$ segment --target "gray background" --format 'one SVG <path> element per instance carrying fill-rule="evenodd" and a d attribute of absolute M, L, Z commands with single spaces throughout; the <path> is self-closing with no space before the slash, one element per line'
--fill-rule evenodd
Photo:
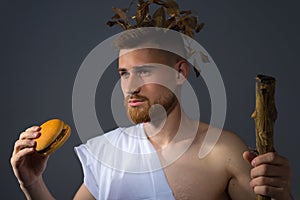
<path fill-rule="evenodd" d="M 0 15 L 1 34 L 0 42 L 1 68 L 1 132 L 0 169 L 2 184 L 0 191 L 1 199 L 23 199 L 24 197 L 12 172 L 9 161 L 14 142 L 21 131 L 34 124 L 39 124 L 49 118 L 58 117 L 63 119 L 73 127 L 73 133 L 67 143 L 50 158 L 47 169 L 44 176 L 49 188 L 58 199 L 71 199 L 82 180 L 81 168 L 72 148 L 81 143 L 74 126 L 72 115 L 72 87 L 77 72 L 83 60 L 94 47 L 110 36 L 120 31 L 118 27 L 110 28 L 106 27 L 105 23 L 112 15 L 111 6 L 127 7 L 128 2 L 123 0 L 113 1 L 91 1 L 67 0 L 53 1 L 47 0 L 41 1 L 1 0 Z M 298 62 L 300 29 L 299 24 L 300 15 L 297 1 L 262 1 L 258 0 L 246 1 L 198 1 L 187 0 L 178 2 L 184 10 L 192 8 L 199 12 L 200 19 L 206 23 L 205 29 L 196 36 L 196 40 L 211 54 L 222 75 L 228 96 L 228 109 L 225 128 L 238 133 L 246 142 L 250 146 L 254 146 L 254 123 L 250 116 L 254 108 L 254 77 L 260 73 L 271 75 L 277 78 L 276 103 L 279 114 L 276 124 L 275 143 L 277 151 L 289 158 L 293 172 L 293 193 L 296 199 L 300 198 L 299 186 L 300 182 L 300 163 L 296 151 L 299 137 L 298 123 L 299 115 L 300 87 L 297 79 L 300 71 Z M 101 125 L 106 131 L 114 128 L 115 124 L 112 118 L 110 107 L 111 80 L 117 81 L 114 62 L 113 66 L 107 70 L 106 75 L 100 82 L 96 97 L 98 114 Z M 210 103 L 205 86 L 201 79 L 195 79 L 192 73 L 191 81 L 197 92 L 200 99 L 201 117 L 203 121 L 208 121 Z"/>

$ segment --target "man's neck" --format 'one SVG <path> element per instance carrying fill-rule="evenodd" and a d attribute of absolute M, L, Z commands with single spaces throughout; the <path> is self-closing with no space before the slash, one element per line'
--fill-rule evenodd
<path fill-rule="evenodd" d="M 188 119 L 187 117 L 181 109 L 178 103 L 175 108 L 168 114 L 166 118 L 159 121 L 144 123 L 144 128 L 147 136 L 149 140 L 157 150 L 163 148 L 169 144 L 178 132 L 180 125 L 183 121 L 187 121 Z"/>

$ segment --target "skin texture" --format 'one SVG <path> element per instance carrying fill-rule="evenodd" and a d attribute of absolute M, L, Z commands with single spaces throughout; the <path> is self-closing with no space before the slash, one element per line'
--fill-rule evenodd
<path fill-rule="evenodd" d="M 144 127 L 149 140 L 157 151 L 163 165 L 169 157 L 168 148 L 172 150 L 191 142 L 190 146 L 181 157 L 164 167 L 165 174 L 176 199 L 206 199 L 210 200 L 235 199 L 255 199 L 255 194 L 268 195 L 277 200 L 286 200 L 291 199 L 290 192 L 291 172 L 288 160 L 276 153 L 270 153 L 256 157 L 254 154 L 250 153 L 242 140 L 234 133 L 224 130 L 213 150 L 203 159 L 199 159 L 198 153 L 208 128 L 208 124 L 191 120 L 182 112 L 178 102 L 167 110 L 168 117 L 164 119 L 150 117 L 151 122 L 145 122 Z M 173 59 L 161 55 L 159 51 L 148 49 L 141 49 L 119 57 L 119 72 L 121 76 L 121 87 L 125 98 L 129 95 L 140 95 L 148 98 L 147 102 L 151 105 L 167 93 L 171 91 L 180 96 L 180 88 L 189 74 L 189 66 L 186 61 Z M 53 199 L 42 179 L 42 174 L 45 169 L 48 157 L 42 157 L 37 155 L 33 148 L 35 144 L 32 141 L 39 136 L 39 127 L 31 127 L 21 134 L 19 140 L 16 141 L 11 161 L 13 169 L 23 191 L 28 199 Z M 157 63 L 172 66 L 168 68 L 161 68 L 151 73 L 137 70 L 148 63 Z M 83 183 L 73 199 L 94 199 Z M 196 127 L 196 136 L 193 140 L 190 136 L 191 127 Z M 177 127 L 182 116 L 184 130 Z M 177 132 L 185 136 L 173 141 Z M 140 108 L 147 104 L 145 100 L 139 104 Z M 167 88 L 156 83 L 166 84 Z M 132 105 L 124 103 L 128 107 Z"/>

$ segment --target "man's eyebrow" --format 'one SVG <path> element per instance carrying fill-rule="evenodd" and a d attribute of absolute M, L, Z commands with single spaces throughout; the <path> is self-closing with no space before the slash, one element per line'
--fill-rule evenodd
<path fill-rule="evenodd" d="M 141 65 L 139 66 L 135 66 L 130 69 L 133 69 L 134 71 L 138 70 L 145 69 L 152 69 L 157 68 L 157 66 L 151 65 Z M 126 68 L 118 68 L 118 72 L 122 72 L 127 71 L 129 70 Z"/>
<path fill-rule="evenodd" d="M 118 72 L 123 72 L 128 70 L 125 68 L 118 68 Z"/>

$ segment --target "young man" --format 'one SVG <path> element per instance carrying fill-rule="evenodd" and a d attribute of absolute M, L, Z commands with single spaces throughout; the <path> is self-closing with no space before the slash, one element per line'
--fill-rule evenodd
<path fill-rule="evenodd" d="M 221 136 L 211 152 L 206 157 L 199 159 L 198 153 L 209 128 L 209 124 L 190 119 L 182 110 L 180 103 L 181 88 L 190 71 L 190 64 L 182 57 L 159 48 L 164 42 L 178 49 L 182 48 L 182 42 L 173 42 L 166 36 L 160 35 L 160 40 L 153 39 L 153 35 L 137 32 L 137 34 L 129 35 L 131 39 L 126 38 L 125 44 L 119 41 L 117 45 L 120 49 L 119 66 L 118 70 L 121 78 L 121 86 L 125 99 L 124 103 L 129 117 L 136 125 L 128 128 L 119 128 L 104 135 L 91 139 L 85 144 L 75 148 L 82 164 L 84 175 L 84 181 L 73 199 L 209 199 L 213 200 L 232 199 L 255 199 L 256 194 L 266 195 L 279 200 L 286 200 L 291 199 L 291 173 L 288 160 L 276 153 L 268 153 L 257 157 L 248 151 L 247 147 L 239 137 L 233 133 L 223 130 Z M 39 127 L 33 126 L 22 133 L 16 142 L 11 160 L 12 167 L 23 191 L 28 199 L 54 199 L 47 188 L 42 177 L 48 158 L 40 156 L 35 152 L 33 139 L 39 137 Z M 145 48 L 139 42 L 153 43 L 154 40 L 158 48 Z"/>

